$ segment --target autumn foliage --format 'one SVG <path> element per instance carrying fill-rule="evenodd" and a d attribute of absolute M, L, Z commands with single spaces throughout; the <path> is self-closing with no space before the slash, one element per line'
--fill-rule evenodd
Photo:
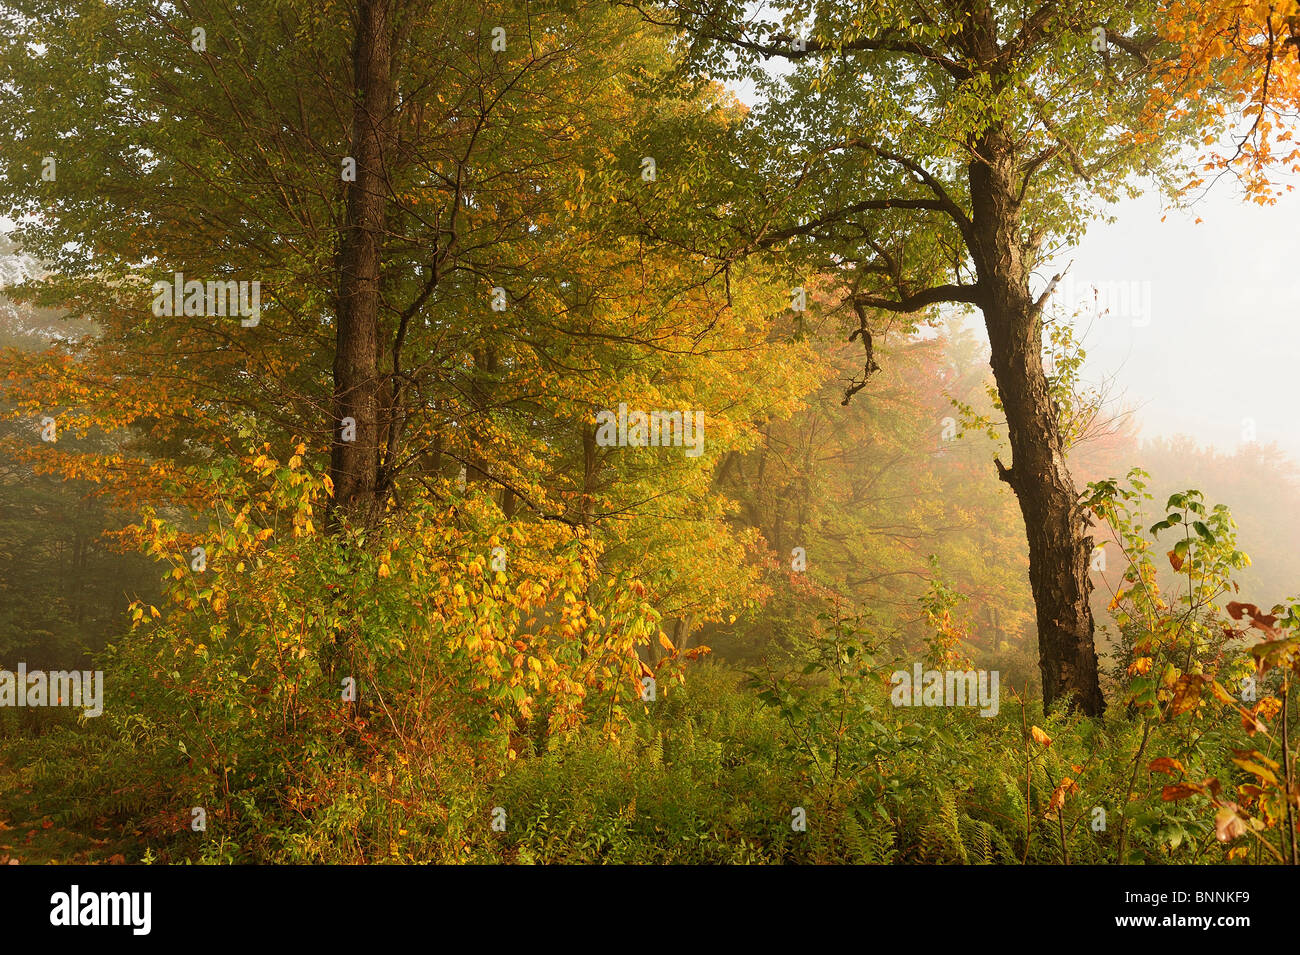
<path fill-rule="evenodd" d="M 1300 8 L 1293 2 L 1006 3 L 826 5 L 808 22 L 796 3 L 760 23 L 737 1 L 650 4 L 284 0 L 273 17 L 197 1 L 203 44 L 175 9 L 147 0 L 21 0 L 0 22 L 0 211 L 13 225 L 0 318 L 0 562 L 0 667 L 38 651 L 53 665 L 92 662 L 110 675 L 104 719 L 0 713 L 0 772 L 17 780 L 0 816 L 84 834 L 74 858 L 178 862 L 639 862 L 1171 863 L 1299 861 L 1294 685 L 1300 670 L 1300 608 L 1291 596 L 1294 466 L 1266 449 L 1224 457 L 1178 440 L 1139 442 L 1081 382 L 1084 355 L 1073 324 L 1030 290 L 1052 246 L 1074 244 L 1087 220 L 1149 175 L 1183 199 L 1228 172 L 1265 205 L 1300 159 L 1286 116 L 1300 106 Z M 914 666 L 1000 673 L 1003 697 L 994 712 L 891 703 L 893 674 Z M 159 310 L 153 284 L 183 277 L 260 282 L 263 308 L 253 323 L 203 309 Z M 608 440 L 597 425 L 619 407 L 664 424 L 698 414 L 701 445 Z M 1215 498 L 1182 482 L 1193 463 L 1248 502 Z M 765 94 L 752 109 L 736 98 L 736 79 Z"/>

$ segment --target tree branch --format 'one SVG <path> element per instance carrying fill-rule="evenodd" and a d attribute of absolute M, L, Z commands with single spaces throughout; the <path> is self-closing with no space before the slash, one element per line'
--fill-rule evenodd
<path fill-rule="evenodd" d="M 982 307 L 983 299 L 983 291 L 979 285 L 944 284 L 932 287 L 892 300 L 859 293 L 853 296 L 853 304 L 867 307 L 902 313 L 913 313 L 931 305 L 942 303 L 965 303 Z"/>
<path fill-rule="evenodd" d="M 772 34 L 767 42 L 745 38 L 741 25 L 728 24 L 725 29 L 709 28 L 701 22 L 693 23 L 689 17 L 694 11 L 682 11 L 677 3 L 665 4 L 679 16 L 675 19 L 665 19 L 647 10 L 642 0 L 618 0 L 619 4 L 636 10 L 647 22 L 685 32 L 711 43 L 721 44 L 757 53 L 766 58 L 778 57 L 792 61 L 827 53 L 841 54 L 852 52 L 885 52 L 912 55 L 940 65 L 954 80 L 963 81 L 972 77 L 971 70 L 932 48 L 913 40 L 901 31 L 886 31 L 872 37 L 862 37 L 846 42 L 805 39 L 795 48 L 795 38 L 785 34 Z M 817 32 L 815 23 L 811 32 Z M 700 20 L 707 21 L 707 15 Z"/>
<path fill-rule="evenodd" d="M 999 479 L 1015 489 L 1014 476 L 1013 469 L 1005 466 L 996 455 L 993 461 L 998 471 Z"/>

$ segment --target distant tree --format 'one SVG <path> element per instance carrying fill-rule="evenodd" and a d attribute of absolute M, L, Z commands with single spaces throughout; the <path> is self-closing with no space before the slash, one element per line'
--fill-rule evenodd
<path fill-rule="evenodd" d="M 824 374 L 822 386 L 795 415 L 765 423 L 761 444 L 750 452 L 732 451 L 719 466 L 719 483 L 741 503 L 737 520 L 761 530 L 770 554 L 770 578 L 777 593 L 760 619 L 745 624 L 764 637 L 793 645 L 810 629 L 816 615 L 838 603 L 866 614 L 873 631 L 893 638 L 898 649 L 923 647 L 927 637 L 919 603 L 932 583 L 934 558 L 944 579 L 967 599 L 963 611 L 972 621 L 972 649 L 997 650 L 1002 642 L 1016 642 L 1032 622 L 1032 603 L 1024 583 L 1025 545 L 1018 513 L 986 465 L 994 445 L 985 435 L 963 431 L 951 399 L 985 405 L 986 355 L 956 323 L 913 335 L 896 335 L 879 352 L 881 366 L 871 389 L 846 406 L 842 400 L 844 384 L 861 370 L 861 347 L 844 339 L 843 323 L 853 313 L 848 303 L 816 295 L 800 325 L 817 352 Z M 741 644 L 732 652 L 751 653 L 763 647 Z"/>

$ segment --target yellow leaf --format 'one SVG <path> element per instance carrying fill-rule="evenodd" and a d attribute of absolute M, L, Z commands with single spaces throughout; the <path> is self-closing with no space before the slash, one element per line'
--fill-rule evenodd
<path fill-rule="evenodd" d="M 1146 674 L 1151 670 L 1154 660 L 1150 657 L 1140 657 L 1133 662 L 1128 668 L 1129 675 L 1136 674 Z"/>
<path fill-rule="evenodd" d="M 1051 746 L 1052 740 L 1045 732 L 1035 725 L 1031 727 L 1031 735 L 1035 741 L 1044 746 Z"/>
<path fill-rule="evenodd" d="M 1251 773 L 1261 780 L 1275 786 L 1279 785 L 1279 779 L 1272 771 L 1256 762 L 1248 759 L 1240 758 L 1234 758 L 1232 761 L 1241 768 Z"/>

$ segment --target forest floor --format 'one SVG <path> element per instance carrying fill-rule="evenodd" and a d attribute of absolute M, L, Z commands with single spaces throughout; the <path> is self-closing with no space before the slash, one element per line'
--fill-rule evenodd
<path fill-rule="evenodd" d="M 129 848 L 129 841 L 107 824 L 96 828 L 96 836 L 81 834 L 62 827 L 38 804 L 32 786 L 24 782 L 21 773 L 6 763 L 0 754 L 0 865 L 40 864 L 124 864 L 126 860 L 123 850 Z"/>

